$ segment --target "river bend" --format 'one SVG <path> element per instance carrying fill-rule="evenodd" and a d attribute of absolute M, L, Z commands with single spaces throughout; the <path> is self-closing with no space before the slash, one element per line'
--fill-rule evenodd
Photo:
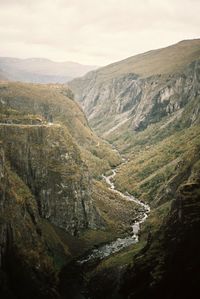
<path fill-rule="evenodd" d="M 137 220 L 135 220 L 131 226 L 132 230 L 131 234 L 123 238 L 117 238 L 116 240 L 104 245 L 99 246 L 99 247 L 92 250 L 87 256 L 82 259 L 78 261 L 81 265 L 91 260 L 102 259 L 107 257 L 129 246 L 138 242 L 139 240 L 139 236 L 140 226 L 147 218 L 150 211 L 150 209 L 149 205 L 137 199 L 133 196 L 128 193 L 129 192 L 123 193 L 116 189 L 114 183 L 113 184 L 113 179 L 116 174 L 116 168 L 112 170 L 112 174 L 107 176 L 103 175 L 102 176 L 103 178 L 109 186 L 110 190 L 118 194 L 123 198 L 128 201 L 132 201 L 139 205 L 142 208 L 138 215 Z"/>

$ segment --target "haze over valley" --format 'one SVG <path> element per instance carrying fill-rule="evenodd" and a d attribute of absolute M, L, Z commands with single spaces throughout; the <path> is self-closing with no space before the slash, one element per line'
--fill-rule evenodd
<path fill-rule="evenodd" d="M 79 77 L 98 67 L 96 66 L 82 65 L 78 63 L 72 62 L 55 62 L 51 60 L 42 58 L 36 58 L 24 59 L 4 57 L 0 57 L 0 76 L 2 76 L 2 79 L 12 81 L 17 81 L 35 83 L 65 83 L 70 80 L 76 77 Z"/>

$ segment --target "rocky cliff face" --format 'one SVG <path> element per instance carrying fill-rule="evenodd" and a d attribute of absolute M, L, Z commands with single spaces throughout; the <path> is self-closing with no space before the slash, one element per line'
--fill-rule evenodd
<path fill-rule="evenodd" d="M 158 122 L 165 117 L 175 116 L 179 117 L 183 112 L 184 108 L 192 99 L 198 95 L 199 85 L 199 56 L 200 42 L 197 40 L 194 47 L 193 41 L 187 41 L 170 47 L 165 49 L 165 55 L 158 51 L 149 52 L 140 56 L 136 56 L 90 73 L 80 79 L 76 79 L 69 83 L 69 84 L 82 106 L 87 116 L 92 127 L 106 138 L 112 138 L 113 132 L 124 134 L 128 128 L 132 130 L 143 130 L 152 123 Z M 178 59 L 178 54 L 180 50 L 185 51 L 185 58 L 180 62 L 180 56 Z M 195 122 L 195 118 L 198 113 L 199 106 L 193 113 L 191 121 Z M 154 69 L 153 65 L 158 65 L 160 68 Z M 145 62 L 146 60 L 146 70 L 144 70 Z M 177 60 L 177 68 L 174 69 Z M 141 64 L 142 59 L 144 64 Z M 188 52 L 188 45 L 190 49 Z"/>
<path fill-rule="evenodd" d="M 134 74 L 127 74 L 99 84 L 93 79 L 83 91 L 80 101 L 85 112 L 92 126 L 101 134 L 108 137 L 115 131 L 119 130 L 121 126 L 128 122 L 128 126 L 134 130 L 144 130 L 149 124 L 159 122 L 162 118 L 174 115 L 179 111 L 179 118 L 184 108 L 198 94 L 199 86 L 199 75 L 200 63 L 197 61 L 190 65 L 181 73 L 166 75 L 157 75 L 146 78 L 141 78 Z M 193 119 L 190 120 L 194 122 L 198 113 L 198 106 L 194 112 Z"/>
<path fill-rule="evenodd" d="M 39 214 L 37 202 L 30 190 L 23 181 L 11 168 L 1 143 L 0 162 L 0 294 L 2 298 L 15 298 L 17 297 L 24 298 L 28 297 L 33 298 L 39 297 L 40 298 L 57 298 L 56 287 L 55 266 L 52 259 L 48 253 L 49 250 L 42 231 L 41 219 Z"/>
<path fill-rule="evenodd" d="M 1 151 L 0 158 L 0 293 L 3 298 L 58 298 L 56 273 L 62 265 L 66 263 L 71 254 L 67 242 L 60 237 L 56 229 L 62 230 L 62 234 L 79 235 L 90 228 L 94 230 L 104 228 L 104 223 L 94 205 L 91 194 L 92 187 L 87 169 L 80 157 L 80 151 L 65 127 L 58 125 L 26 125 L 0 124 Z"/>
<path fill-rule="evenodd" d="M 101 222 L 93 205 L 90 195 L 91 188 L 87 169 L 80 157 L 80 153 L 72 138 L 65 128 L 60 125 L 37 125 L 33 126 L 13 125 L 0 125 L 0 139 L 2 140 L 7 159 L 12 167 L 30 189 L 36 198 L 40 216 L 48 220 L 52 223 L 72 234 L 80 233 L 81 230 L 88 228 L 97 228 Z"/>
<path fill-rule="evenodd" d="M 74 100 L 71 91 L 62 85 L 39 85 L 16 83 L 0 83 L 0 90 L 1 97 L 0 102 L 0 111 L 1 109 L 0 121 L 4 123 L 23 124 L 60 123 L 67 127 L 68 131 L 81 148 L 82 157 L 91 170 L 99 175 L 111 166 L 117 165 L 120 161 L 119 155 L 115 152 L 114 152 L 109 144 L 102 141 L 90 128 L 83 112 Z"/>

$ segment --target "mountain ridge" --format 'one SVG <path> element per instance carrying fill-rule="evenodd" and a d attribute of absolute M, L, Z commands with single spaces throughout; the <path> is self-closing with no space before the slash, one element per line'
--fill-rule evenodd
<path fill-rule="evenodd" d="M 200 42 L 200 38 L 196 38 L 198 39 L 190 39 L 182 40 L 177 43 L 175 43 L 166 47 L 159 48 L 157 49 L 151 50 L 131 56 L 126 58 L 119 61 L 114 62 L 105 66 L 103 66 L 94 71 L 95 72 L 92 71 L 87 74 L 85 74 L 89 76 L 90 73 L 102 72 L 102 74 L 105 70 L 109 70 L 112 71 L 112 67 L 116 67 L 116 71 L 115 69 L 116 75 L 124 74 L 122 70 L 118 70 L 117 67 L 122 65 L 126 62 L 130 62 L 131 63 L 128 67 L 128 71 L 126 70 L 125 69 L 124 73 L 128 73 L 130 70 L 130 73 L 134 73 L 137 75 L 143 76 L 144 75 L 145 77 L 151 75 L 157 74 L 159 73 L 155 73 L 150 69 L 147 74 L 142 74 L 138 66 L 137 65 L 137 59 L 143 58 L 141 59 L 144 61 L 139 61 L 139 66 L 146 62 L 145 61 L 146 56 L 152 56 L 150 55 L 156 56 L 160 53 L 164 52 L 164 55 L 168 50 L 172 50 L 172 55 L 173 53 L 173 48 L 184 48 L 184 50 L 190 50 L 186 48 L 188 47 L 187 46 L 191 47 L 192 45 L 195 49 L 191 51 L 192 55 L 195 50 L 196 46 L 198 51 L 196 54 L 196 58 L 195 59 L 200 57 L 199 48 Z M 136 64 L 136 68 L 134 71 L 134 62 Z M 185 64 L 188 62 L 184 61 L 182 62 Z M 161 59 L 163 62 L 163 57 Z"/>
<path fill-rule="evenodd" d="M 18 81 L 34 83 L 64 83 L 68 81 L 74 77 L 81 76 L 91 70 L 97 68 L 97 66 L 84 65 L 79 63 L 69 61 L 59 62 L 44 58 L 27 58 L 23 59 L 12 57 L 0 57 L 0 69 L 5 72 L 5 76 L 8 80 L 13 81 Z"/>

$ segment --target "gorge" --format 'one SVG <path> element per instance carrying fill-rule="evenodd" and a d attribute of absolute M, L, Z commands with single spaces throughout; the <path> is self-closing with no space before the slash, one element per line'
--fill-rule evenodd
<path fill-rule="evenodd" d="M 113 169 L 112 174 L 107 176 L 103 175 L 102 176 L 104 180 L 105 178 L 106 183 L 110 186 L 110 190 L 120 195 L 126 201 L 132 201 L 142 208 L 139 212 L 138 210 L 137 221 L 135 218 L 133 221 L 132 226 L 131 224 L 132 231 L 130 236 L 127 236 L 123 238 L 119 238 L 116 240 L 95 249 L 85 258 L 80 260 L 79 262 L 80 264 L 84 264 L 89 261 L 91 260 L 98 259 L 102 259 L 123 249 L 129 246 L 138 242 L 139 240 L 138 236 L 139 234 L 140 226 L 147 218 L 150 211 L 150 209 L 149 205 L 142 202 L 135 198 L 129 194 L 124 194 L 117 190 L 116 189 L 112 181 L 113 178 L 116 174 L 117 169 Z"/>
<path fill-rule="evenodd" d="M 183 41 L 169 47 L 140 54 L 93 71 L 66 84 L 36 84 L 6 81 L 3 77 L 0 83 L 0 298 L 22 299 L 26 298 L 79 299 L 141 299 L 145 298 L 180 299 L 194 298 L 195 292 L 199 292 L 200 278 L 199 237 L 200 219 L 200 39 Z"/>

